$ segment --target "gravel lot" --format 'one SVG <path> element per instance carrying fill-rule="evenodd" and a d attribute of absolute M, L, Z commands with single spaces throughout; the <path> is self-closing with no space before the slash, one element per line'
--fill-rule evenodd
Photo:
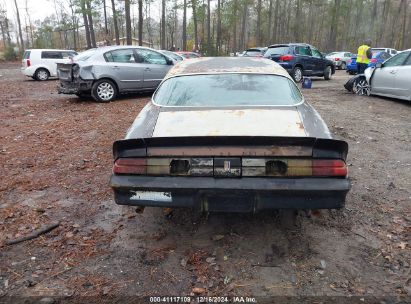
<path fill-rule="evenodd" d="M 353 296 L 361 302 L 378 303 L 383 298 L 411 300 L 411 207 L 411 103 L 376 97 L 359 97 L 346 92 L 343 86 L 348 77 L 344 71 L 338 71 L 331 81 L 314 80 L 312 89 L 303 91 L 306 98 L 319 111 L 336 137 L 348 141 L 350 148 L 348 159 L 352 187 L 344 210 L 314 212 L 310 218 L 300 214 L 301 229 L 289 230 L 282 227 L 275 212 L 254 215 L 214 214 L 197 218 L 188 210 L 176 210 L 172 219 L 166 218 L 161 209 L 149 208 L 139 215 L 132 208 L 116 206 L 108 182 L 112 164 L 111 148 L 114 140 L 122 138 L 137 114 L 149 99 L 150 95 L 131 95 L 106 105 L 56 93 L 57 81 L 36 82 L 21 75 L 18 64 L 2 64 L 0 70 L 0 302 L 14 302 L 25 297 L 63 297 L 74 300 L 85 296 L 98 300 L 106 297 L 168 295 L 256 296 L 262 299 L 272 296 L 344 297 Z M 6 240 L 26 235 L 41 226 L 56 221 L 60 222 L 59 227 L 36 239 L 11 246 L 4 245 Z"/>

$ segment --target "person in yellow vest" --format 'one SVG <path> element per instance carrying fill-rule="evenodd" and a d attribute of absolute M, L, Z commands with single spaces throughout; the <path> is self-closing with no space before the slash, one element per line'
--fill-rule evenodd
<path fill-rule="evenodd" d="M 363 74 L 366 68 L 367 68 L 371 58 L 372 58 L 372 54 L 370 44 L 371 46 L 371 40 L 367 39 L 364 44 L 359 47 L 358 50 L 356 63 L 357 65 L 357 70 L 358 74 Z"/>

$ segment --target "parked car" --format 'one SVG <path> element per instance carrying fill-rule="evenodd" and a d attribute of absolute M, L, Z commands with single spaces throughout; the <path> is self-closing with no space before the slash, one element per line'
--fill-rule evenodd
<path fill-rule="evenodd" d="M 383 51 L 384 52 L 372 52 L 372 57 L 370 60 L 370 64 L 369 62 L 368 67 L 373 67 L 377 65 L 375 64 L 381 63 L 390 58 L 392 56 L 388 53 Z M 347 66 L 347 71 L 350 75 L 354 75 L 357 74 L 356 54 L 355 57 L 352 57 L 351 60 Z"/>
<path fill-rule="evenodd" d="M 171 51 L 165 50 L 160 50 L 161 53 L 165 55 L 178 62 L 179 61 L 181 61 L 185 59 L 184 57 L 175 53 Z"/>
<path fill-rule="evenodd" d="M 78 54 L 73 50 L 44 49 L 29 49 L 24 52 L 22 59 L 22 65 L 21 70 L 24 75 L 32 78 L 39 81 L 43 81 L 47 80 L 51 77 L 57 77 L 57 63 L 69 63 L 73 57 Z"/>
<path fill-rule="evenodd" d="M 74 63 L 70 64 L 58 64 L 58 72 L 60 80 L 59 93 L 68 94 L 75 94 L 79 96 L 90 94 L 96 101 L 105 102 L 109 102 L 113 100 L 120 94 L 131 92 L 155 90 L 173 64 L 173 60 L 167 56 L 159 52 L 149 48 L 133 46 L 110 46 L 99 48 L 78 56 L 74 58 Z"/>
<path fill-rule="evenodd" d="M 325 80 L 330 80 L 332 76 L 335 72 L 335 68 L 333 62 L 327 59 L 314 47 L 308 44 L 298 43 L 292 43 L 288 44 L 279 44 L 270 46 L 263 56 L 270 59 L 281 65 L 291 75 L 295 82 L 301 82 L 304 76 L 317 76 L 324 77 Z"/>
<path fill-rule="evenodd" d="M 326 55 L 326 59 L 327 59 L 331 60 L 336 68 L 339 69 L 345 70 L 348 62 L 348 61 L 352 59 L 350 58 L 354 55 L 350 52 L 333 52 Z"/>
<path fill-rule="evenodd" d="M 246 50 L 242 56 L 247 57 L 263 57 L 263 56 L 265 52 L 268 48 L 266 47 L 257 47 L 255 48 L 251 48 Z"/>
<path fill-rule="evenodd" d="M 185 58 L 186 59 L 198 58 L 202 56 L 201 55 L 195 52 L 182 51 L 179 51 L 175 52 L 175 53 Z"/>
<path fill-rule="evenodd" d="M 391 56 L 393 56 L 397 54 L 399 52 L 395 49 L 391 48 L 371 48 L 371 51 L 374 52 L 386 52 Z"/>
<path fill-rule="evenodd" d="M 359 81 L 355 90 L 359 94 L 369 94 L 382 96 L 401 99 L 404 100 L 411 101 L 411 49 L 404 51 L 394 56 L 383 63 L 379 63 L 373 68 L 368 68 L 364 73 L 366 84 Z"/>
<path fill-rule="evenodd" d="M 114 162 L 110 183 L 117 204 L 123 205 L 169 207 L 189 207 L 204 211 L 251 212 L 267 209 L 327 209 L 342 208 L 350 185 L 347 175 L 346 159 L 348 148 L 347 142 L 333 139 L 324 121 L 312 106 L 306 102 L 297 86 L 285 70 L 272 61 L 243 57 L 215 57 L 183 61 L 169 72 L 154 94 L 152 99 L 138 115 L 124 139 L 116 141 L 113 146 Z"/>

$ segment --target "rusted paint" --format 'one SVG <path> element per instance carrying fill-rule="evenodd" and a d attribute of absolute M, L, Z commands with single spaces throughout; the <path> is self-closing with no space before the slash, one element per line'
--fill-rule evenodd
<path fill-rule="evenodd" d="M 203 110 L 164 112 L 160 113 L 153 133 L 153 137 L 200 136 L 275 136 L 304 137 L 306 134 L 300 116 L 295 108 L 286 108 L 282 109 L 258 109 L 236 110 Z"/>

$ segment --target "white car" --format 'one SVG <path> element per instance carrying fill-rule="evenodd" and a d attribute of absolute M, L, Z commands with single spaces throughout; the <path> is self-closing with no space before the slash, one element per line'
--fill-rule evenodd
<path fill-rule="evenodd" d="M 331 60 L 336 68 L 339 69 L 345 70 L 353 55 L 351 52 L 333 52 L 326 55 L 326 59 Z"/>
<path fill-rule="evenodd" d="M 24 75 L 40 81 L 48 80 L 51 77 L 57 77 L 57 63 L 69 63 L 72 59 L 78 53 L 73 50 L 42 49 L 29 49 L 24 52 L 22 60 L 22 65 L 21 70 Z"/>
<path fill-rule="evenodd" d="M 396 55 L 398 52 L 398 51 L 392 48 L 373 48 L 370 50 L 374 53 L 375 52 L 386 52 L 392 56 Z"/>

